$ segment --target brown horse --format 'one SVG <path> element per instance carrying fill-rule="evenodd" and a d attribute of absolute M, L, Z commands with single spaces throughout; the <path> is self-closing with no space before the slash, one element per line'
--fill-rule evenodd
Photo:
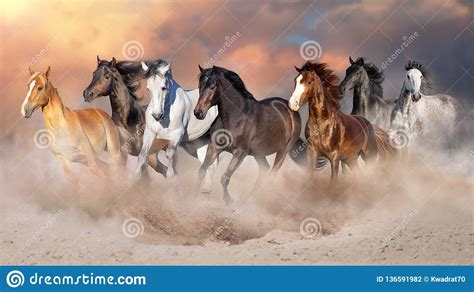
<path fill-rule="evenodd" d="M 308 61 L 300 68 L 295 67 L 299 75 L 295 79 L 295 89 L 289 101 L 289 107 L 296 112 L 307 101 L 309 105 L 309 117 L 305 131 L 309 149 L 308 154 L 308 165 L 312 173 L 316 161 L 321 156 L 326 157 L 331 162 L 331 179 L 337 179 L 340 160 L 351 168 L 356 166 L 359 155 L 366 161 L 376 158 L 377 153 L 383 157 L 396 152 L 395 148 L 391 146 L 388 134 L 379 128 L 375 129 L 369 121 L 363 117 L 344 114 L 340 110 L 339 100 L 343 97 L 340 93 L 337 76 L 323 63 L 312 63 Z"/>
<path fill-rule="evenodd" d="M 106 150 L 113 158 L 117 165 L 123 165 L 123 157 L 120 149 L 119 134 L 110 117 L 103 111 L 99 109 L 93 108 L 78 110 L 72 110 L 64 106 L 58 92 L 49 79 L 50 73 L 50 66 L 45 73 L 33 72 L 29 69 L 31 75 L 28 82 L 28 92 L 21 107 L 21 113 L 25 118 L 29 118 L 36 109 L 41 108 L 43 112 L 44 121 L 49 140 L 48 147 L 60 162 L 67 177 L 74 185 L 78 186 L 78 180 L 74 173 L 69 169 L 70 162 L 78 162 L 87 165 L 92 173 L 99 176 L 104 176 L 103 167 L 107 165 L 96 156 L 96 154 Z"/>

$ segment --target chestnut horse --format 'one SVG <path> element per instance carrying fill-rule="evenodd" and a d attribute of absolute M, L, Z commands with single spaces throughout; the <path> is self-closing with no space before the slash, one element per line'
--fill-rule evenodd
<path fill-rule="evenodd" d="M 360 155 L 366 161 L 376 158 L 377 153 L 382 157 L 393 154 L 397 151 L 390 143 L 388 134 L 379 128 L 375 129 L 365 117 L 348 115 L 341 112 L 339 101 L 343 97 L 340 93 L 337 76 L 323 63 L 312 63 L 308 61 L 300 68 L 294 67 L 299 74 L 295 79 L 295 89 L 289 101 L 289 107 L 296 112 L 307 101 L 309 105 L 309 117 L 305 131 L 309 149 L 308 154 L 308 165 L 312 174 L 315 163 L 320 156 L 326 157 L 331 162 L 331 180 L 337 179 L 340 160 L 351 168 L 357 166 L 357 160 Z"/>
<path fill-rule="evenodd" d="M 118 165 L 123 166 L 124 161 L 120 147 L 119 134 L 117 129 L 108 114 L 101 110 L 96 108 L 92 108 L 77 110 L 72 110 L 64 106 L 58 92 L 49 79 L 50 73 L 50 66 L 45 73 L 33 72 L 29 69 L 31 75 L 28 82 L 28 92 L 21 107 L 21 113 L 25 118 L 29 118 L 36 109 L 42 108 L 45 126 L 51 143 L 47 143 L 49 148 L 60 162 L 67 177 L 71 183 L 77 186 L 79 185 L 78 179 L 73 172 L 69 169 L 70 162 L 78 162 L 87 165 L 92 173 L 99 176 L 104 176 L 103 167 L 107 164 L 96 157 L 96 153 L 107 151 L 113 158 Z"/>

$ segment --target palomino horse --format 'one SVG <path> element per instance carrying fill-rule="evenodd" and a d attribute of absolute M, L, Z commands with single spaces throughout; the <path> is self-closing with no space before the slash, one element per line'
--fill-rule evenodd
<path fill-rule="evenodd" d="M 110 117 L 103 111 L 99 109 L 93 108 L 78 110 L 72 110 L 64 106 L 56 88 L 55 89 L 49 79 L 50 73 L 50 66 L 45 73 L 35 72 L 30 71 L 31 76 L 28 82 L 29 89 L 25 99 L 21 107 L 21 113 L 25 118 L 29 118 L 36 109 L 42 108 L 45 125 L 48 132 L 52 137 L 52 143 L 48 145 L 50 149 L 60 162 L 67 177 L 76 187 L 79 183 L 77 178 L 69 168 L 70 162 L 78 162 L 87 165 L 91 172 L 99 176 L 104 176 L 104 171 L 97 165 L 106 164 L 96 157 L 96 154 L 106 150 L 120 166 L 123 163 L 121 153 L 118 130 L 114 125 Z"/>
<path fill-rule="evenodd" d="M 345 78 L 339 85 L 342 95 L 348 90 L 353 90 L 353 106 L 351 115 L 359 115 L 365 117 L 372 123 L 386 130 L 390 127 L 390 116 L 392 111 L 396 104 L 396 100 L 386 100 L 383 96 L 383 89 L 382 84 L 384 80 L 384 76 L 383 71 L 379 70 L 374 64 L 365 62 L 364 58 L 358 58 L 355 62 L 349 56 L 350 66 L 346 69 Z"/>
<path fill-rule="evenodd" d="M 142 70 L 140 62 L 131 62 L 127 61 L 117 62 L 114 57 L 112 61 L 102 60 L 97 56 L 97 68 L 93 73 L 93 77 L 91 82 L 88 87 L 84 90 L 83 94 L 85 102 L 92 102 L 94 99 L 105 96 L 109 96 L 111 106 L 113 123 L 118 127 L 121 138 L 123 142 L 122 148 L 128 154 L 137 157 L 142 146 L 145 123 L 145 115 L 146 105 L 140 105 L 140 99 L 135 93 L 138 87 L 134 84 L 135 80 L 140 78 L 139 75 Z M 149 152 L 148 160 L 148 164 L 157 172 L 165 176 L 166 168 L 158 159 L 158 152 L 169 142 L 166 140 L 155 140 Z M 134 78 L 129 76 L 133 74 Z"/>
<path fill-rule="evenodd" d="M 375 130 L 371 123 L 365 117 L 348 115 L 341 112 L 339 101 L 342 97 L 337 82 L 337 76 L 323 63 L 312 63 L 308 61 L 301 69 L 295 67 L 299 75 L 295 79 L 295 89 L 289 101 L 290 108 L 296 112 L 305 102 L 309 103 L 309 117 L 306 127 L 306 135 L 308 142 L 308 168 L 313 173 L 315 161 L 321 156 L 327 157 L 331 164 L 331 179 L 337 179 L 340 160 L 352 168 L 357 166 L 357 159 L 360 154 L 365 161 L 376 158 L 377 152 L 382 156 L 395 153 L 396 149 L 392 147 L 387 133 L 380 129 Z"/>
<path fill-rule="evenodd" d="M 430 74 L 420 62 L 413 61 L 409 61 L 405 68 L 407 72 L 403 84 L 397 104 L 392 113 L 391 118 L 390 134 L 395 135 L 394 140 L 403 143 L 408 143 L 408 140 L 421 136 L 426 138 L 430 138 L 434 141 L 445 137 L 449 143 L 450 138 L 454 131 L 459 113 L 459 104 L 453 97 L 443 94 L 430 95 L 430 91 L 432 87 L 432 82 Z M 399 146 L 407 146 L 402 144 Z"/>
<path fill-rule="evenodd" d="M 147 81 L 147 88 L 152 96 L 146 112 L 146 124 L 143 145 L 139 155 L 138 166 L 140 176 L 144 166 L 146 156 L 148 155 L 152 143 L 156 138 L 169 140 L 166 151 L 168 162 L 167 177 L 173 177 L 176 173 L 176 164 L 177 160 L 176 149 L 179 144 L 183 142 L 191 142 L 200 140 L 205 142 L 198 146 L 197 153 L 199 160 L 203 161 L 210 140 L 209 129 L 214 122 L 218 114 L 217 106 L 212 108 L 207 118 L 202 120 L 198 120 L 192 115 L 192 111 L 199 97 L 199 90 L 184 90 L 173 78 L 170 64 L 163 60 L 158 60 L 149 66 L 146 63 L 142 62 L 143 69 L 146 73 Z M 209 192 L 212 185 L 212 179 L 213 173 L 208 178 L 205 192 Z M 217 160 L 212 169 L 215 170 L 217 164 Z"/>
<path fill-rule="evenodd" d="M 299 114 L 291 111 L 288 107 L 286 100 L 276 97 L 257 101 L 246 88 L 243 82 L 237 74 L 226 69 L 215 66 L 206 70 L 200 67 L 201 72 L 199 80 L 199 100 L 194 110 L 194 115 L 199 119 L 205 119 L 211 107 L 217 105 L 219 112 L 218 120 L 211 129 L 213 139 L 208 148 L 205 159 L 199 171 L 198 178 L 198 188 L 206 174 L 208 168 L 217 158 L 222 151 L 230 152 L 233 156 L 231 161 L 221 179 L 221 183 L 224 189 L 223 198 L 227 205 L 233 202 L 228 190 L 228 185 L 231 177 L 247 155 L 252 155 L 259 165 L 260 173 L 259 181 L 268 170 L 269 166 L 265 156 L 276 153 L 276 157 L 273 165 L 272 172 L 279 170 L 286 156 L 298 140 L 301 127 L 301 120 Z"/>

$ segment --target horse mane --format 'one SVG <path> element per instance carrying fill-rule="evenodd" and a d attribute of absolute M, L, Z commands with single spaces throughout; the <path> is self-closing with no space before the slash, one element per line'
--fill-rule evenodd
<path fill-rule="evenodd" d="M 383 89 L 382 84 L 385 78 L 383 71 L 378 68 L 374 63 L 366 62 L 363 57 L 361 57 L 357 59 L 356 63 L 358 63 L 362 62 L 364 68 L 369 78 L 370 82 L 370 89 L 374 97 L 379 99 L 383 99 Z"/>
<path fill-rule="evenodd" d="M 344 96 L 340 93 L 339 86 L 339 80 L 337 76 L 333 70 L 329 69 L 327 63 L 312 63 L 308 60 L 300 70 L 301 71 L 311 71 L 318 75 L 322 82 L 325 93 L 329 98 L 330 104 L 338 110 L 341 108 L 339 102 Z"/>
<path fill-rule="evenodd" d="M 147 78 L 153 75 L 161 75 L 159 71 L 159 68 L 169 65 L 169 63 L 162 59 L 158 59 L 158 60 L 150 62 L 150 63 L 146 65 L 149 67 L 147 73 L 146 71 L 145 75 Z"/>
<path fill-rule="evenodd" d="M 212 70 L 214 74 L 215 73 L 222 73 L 222 74 L 226 79 L 230 81 L 233 87 L 238 91 L 243 94 L 244 97 L 251 99 L 256 100 L 254 96 L 247 90 L 245 85 L 244 83 L 238 74 L 230 70 L 221 67 L 213 66 Z"/>
<path fill-rule="evenodd" d="M 137 96 L 136 93 L 140 86 L 138 79 L 142 78 L 143 74 L 140 62 L 124 61 L 117 62 L 115 67 L 121 76 L 124 83 L 127 88 L 130 95 L 135 101 L 140 101 L 144 98 Z M 99 66 L 104 65 L 110 67 L 111 62 L 106 60 L 100 60 Z"/>
<path fill-rule="evenodd" d="M 433 80 L 431 76 L 431 73 L 427 71 L 427 69 L 420 61 L 410 60 L 409 60 L 405 66 L 406 71 L 408 71 L 412 69 L 416 69 L 420 71 L 423 76 L 421 83 L 420 91 L 424 94 L 426 95 L 430 95 L 433 88 Z"/>

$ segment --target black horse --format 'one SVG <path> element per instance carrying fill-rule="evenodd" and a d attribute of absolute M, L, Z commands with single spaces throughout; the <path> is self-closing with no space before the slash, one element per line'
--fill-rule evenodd
<path fill-rule="evenodd" d="M 349 56 L 350 66 L 347 68 L 345 77 L 339 86 L 341 93 L 343 94 L 348 90 L 353 90 L 353 106 L 351 114 L 363 116 L 373 124 L 377 125 L 386 130 L 390 127 L 390 116 L 396 104 L 396 100 L 384 100 L 382 83 L 384 80 L 384 75 L 382 71 L 377 68 L 374 64 L 365 62 L 364 58 L 358 58 L 355 62 Z"/>
<path fill-rule="evenodd" d="M 198 189 L 206 173 L 208 168 L 223 150 L 229 152 L 233 155 L 231 162 L 220 180 L 224 190 L 223 198 L 227 205 L 233 202 L 228 190 L 228 185 L 231 177 L 247 155 L 252 155 L 258 163 L 260 174 L 258 181 L 267 173 L 269 166 L 265 156 L 277 153 L 272 169 L 272 173 L 280 169 L 286 156 L 298 140 L 301 129 L 301 119 L 299 113 L 291 110 L 288 106 L 288 102 L 281 98 L 275 97 L 257 101 L 246 88 L 243 82 L 237 74 L 227 69 L 215 66 L 208 69 L 203 69 L 199 66 L 201 73 L 199 79 L 199 100 L 193 112 L 198 119 L 203 119 L 211 106 L 217 105 L 219 112 L 218 119 L 211 128 L 211 142 L 208 148 L 205 160 L 199 171 L 198 178 Z"/>

